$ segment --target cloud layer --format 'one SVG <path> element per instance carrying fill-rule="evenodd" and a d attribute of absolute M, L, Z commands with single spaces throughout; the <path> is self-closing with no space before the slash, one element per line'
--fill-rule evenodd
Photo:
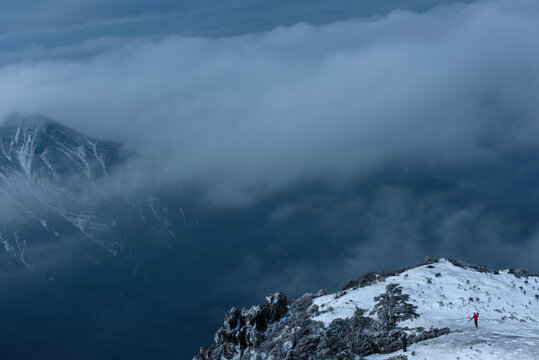
<path fill-rule="evenodd" d="M 395 11 L 385 18 L 339 22 L 324 26 L 297 25 L 262 33 L 229 38 L 214 39 L 171 36 L 158 40 L 135 40 L 129 43 L 103 39 L 100 46 L 91 43 L 91 57 L 36 61 L 6 65 L 0 68 L 0 117 L 15 112 L 42 114 L 94 136 L 122 142 L 139 153 L 136 179 L 145 176 L 162 182 L 196 180 L 211 186 L 215 199 L 228 199 L 273 189 L 304 177 L 330 174 L 343 178 L 390 164 L 448 167 L 488 162 L 503 154 L 537 145 L 539 105 L 536 100 L 539 93 L 539 47 L 535 39 L 539 29 L 539 6 L 531 0 L 481 2 L 476 4 L 438 7 L 426 13 Z M 87 51 L 83 44 L 76 51 Z"/>

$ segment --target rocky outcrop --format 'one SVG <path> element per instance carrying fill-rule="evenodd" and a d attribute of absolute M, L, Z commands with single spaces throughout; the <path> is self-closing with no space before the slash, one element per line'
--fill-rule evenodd
<path fill-rule="evenodd" d="M 234 307 L 229 310 L 224 316 L 222 326 L 216 333 L 214 337 L 215 344 L 210 348 L 201 348 L 200 354 L 193 359 L 220 359 L 223 357 L 227 359 L 235 359 L 240 358 L 248 347 L 258 347 L 264 337 L 264 333 L 270 325 L 280 320 L 288 311 L 286 295 L 278 292 L 266 297 L 266 303 L 262 305 L 257 305 L 247 309 L 240 310 Z"/>
<path fill-rule="evenodd" d="M 373 354 L 389 354 L 402 349 L 404 336 L 409 345 L 450 333 L 449 328 L 435 328 L 425 329 L 421 327 L 412 328 L 384 325 L 381 320 L 366 315 L 366 310 L 356 307 L 352 316 L 336 317 L 328 324 L 313 319 L 319 319 L 321 314 L 335 311 L 331 306 L 318 306 L 319 302 L 313 300 L 328 294 L 324 289 L 315 294 L 306 294 L 287 303 L 285 294 L 277 293 L 267 296 L 265 304 L 241 310 L 233 308 L 225 314 L 221 328 L 216 333 L 214 339 L 215 343 L 209 348 L 202 348 L 194 360 L 354 360 Z M 350 281 L 346 287 L 331 298 L 334 300 L 346 295 L 352 289 L 366 287 L 374 283 L 381 282 L 391 276 L 396 276 L 412 268 L 407 268 L 388 272 L 375 272 L 367 274 L 357 280 Z M 491 272 L 483 267 L 477 267 L 455 259 L 448 259 L 453 265 L 465 269 L 480 272 Z M 441 259 L 427 259 L 421 265 L 432 270 Z M 516 276 L 529 276 L 525 270 L 509 271 Z M 441 273 L 435 273 L 434 277 L 442 277 Z M 390 359 L 404 359 L 399 355 Z"/>
<path fill-rule="evenodd" d="M 224 315 L 223 324 L 214 337 L 215 344 L 208 348 L 202 348 L 194 360 L 219 360 L 223 359 L 252 360 L 350 360 L 376 353 L 390 353 L 402 348 L 402 337 L 405 333 L 410 344 L 449 333 L 449 329 L 417 329 L 398 328 L 388 332 L 374 319 L 363 315 L 365 311 L 358 308 L 353 317 L 344 319 L 338 318 L 325 327 L 323 323 L 311 319 L 319 313 L 318 307 L 313 304 L 313 299 L 323 294 L 307 294 L 287 304 L 285 294 L 277 293 L 267 297 L 265 305 L 258 305 L 246 310 L 232 309 Z"/>
<path fill-rule="evenodd" d="M 389 272 L 384 271 L 374 272 L 370 272 L 365 274 L 356 280 L 349 280 L 347 284 L 342 288 L 342 291 L 346 291 L 344 290 L 359 288 L 368 286 L 376 282 L 384 279 L 391 276 L 395 276 L 405 271 L 407 269 L 402 269 L 397 271 Z"/>

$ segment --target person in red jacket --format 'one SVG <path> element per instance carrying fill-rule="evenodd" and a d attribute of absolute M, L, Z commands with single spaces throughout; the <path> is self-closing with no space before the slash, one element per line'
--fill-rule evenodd
<path fill-rule="evenodd" d="M 472 317 L 474 321 L 475 326 L 478 327 L 478 313 L 474 313 L 473 317 Z"/>

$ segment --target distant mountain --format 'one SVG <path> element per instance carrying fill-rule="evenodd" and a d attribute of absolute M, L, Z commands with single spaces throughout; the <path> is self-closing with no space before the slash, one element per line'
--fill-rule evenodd
<path fill-rule="evenodd" d="M 391 169 L 336 184 L 322 179 L 304 179 L 240 207 L 207 204 L 201 186 L 183 184 L 124 190 L 114 184 L 119 175 L 126 176 L 129 162 L 138 155 L 125 152 L 120 144 L 94 139 L 44 117 L 17 117 L 0 126 L 0 305 L 3 316 L 0 322 L 0 354 L 3 359 L 39 358 L 44 359 L 190 359 L 201 344 L 209 342 L 211 331 L 218 326 L 220 314 L 233 304 L 246 305 L 277 289 L 293 295 L 324 287 L 334 288 L 340 280 L 374 268 L 404 265 L 412 259 L 427 254 L 464 256 L 490 264 L 514 261 L 502 251 L 510 252 L 513 245 L 526 246 L 538 228 L 536 214 L 513 203 L 475 192 L 424 174 Z"/>
<path fill-rule="evenodd" d="M 110 174 L 122 170 L 129 157 L 120 144 L 94 139 L 43 117 L 13 117 L 0 126 L 0 204 L 7 210 L 0 214 L 0 240 L 5 251 L 17 258 L 30 269 L 39 265 L 39 258 L 32 259 L 32 251 L 26 249 L 33 244 L 78 241 L 92 241 L 113 255 L 134 253 L 136 246 L 134 239 L 159 233 L 164 242 L 175 235 L 167 226 L 167 220 L 159 199 L 149 193 L 126 197 L 107 188 Z"/>
<path fill-rule="evenodd" d="M 343 360 L 366 359 L 404 360 L 409 358 L 432 359 L 465 358 L 482 359 L 539 359 L 539 276 L 529 274 L 524 270 L 491 271 L 470 265 L 457 260 L 437 259 L 428 261 L 415 267 L 389 272 L 370 273 L 348 284 L 342 291 L 332 294 L 321 292 L 314 294 L 309 293 L 290 301 L 281 292 L 268 296 L 266 304 L 240 310 L 233 308 L 224 315 L 221 328 L 216 332 L 213 345 L 200 351 L 195 360 L 235 359 L 239 360 L 270 359 Z M 375 305 L 379 300 L 374 297 L 386 293 L 388 284 L 397 284 L 409 298 L 407 302 L 417 307 L 418 319 L 412 319 L 387 327 L 373 311 Z M 388 312 L 398 313 L 403 308 L 398 302 L 391 300 L 386 303 Z M 479 312 L 478 327 L 472 322 L 472 315 Z M 407 352 L 403 351 L 402 337 L 407 337 Z"/>
<path fill-rule="evenodd" d="M 122 152 L 119 144 L 93 139 L 46 118 L 33 116 L 35 117 L 11 117 L 0 126 L 0 172 L 6 177 L 18 175 L 37 182 L 47 181 L 59 187 L 80 190 L 97 180 L 107 176 L 107 172 L 125 161 L 125 156 Z M 84 178 L 87 183 L 77 182 L 68 182 L 73 177 Z"/>
<path fill-rule="evenodd" d="M 13 117 L 0 126 L 0 201 L 7 210 L 0 215 L 1 224 L 0 236 L 4 249 L 30 267 L 32 261 L 25 252 L 26 246 L 32 243 L 43 243 L 80 235 L 98 242 L 109 251 L 116 252 L 119 244 L 96 235 L 110 229 L 112 220 L 88 207 L 83 198 L 99 190 L 99 182 L 107 177 L 108 172 L 121 165 L 126 160 L 119 144 L 96 140 L 69 129 L 56 122 L 40 117 L 29 117 L 23 118 Z"/>

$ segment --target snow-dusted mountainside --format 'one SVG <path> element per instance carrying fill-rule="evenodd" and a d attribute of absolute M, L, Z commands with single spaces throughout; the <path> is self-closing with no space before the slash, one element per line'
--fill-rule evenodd
<path fill-rule="evenodd" d="M 88 184 L 81 182 L 65 184 L 67 179 L 78 175 L 83 177 L 89 182 L 97 180 L 107 175 L 107 171 L 123 161 L 123 155 L 118 144 L 94 139 L 81 134 L 49 119 L 33 116 L 35 117 L 12 117 L 0 126 L 0 173 L 3 179 L 16 175 L 38 182 L 42 182 L 46 180 L 63 187 L 75 186 L 75 189 Z"/>
<path fill-rule="evenodd" d="M 389 273 L 369 273 L 357 281 L 352 281 L 340 292 L 333 294 L 307 294 L 290 302 L 279 311 L 284 314 L 274 321 L 264 314 L 275 308 L 274 301 L 242 311 L 234 309 L 225 314 L 222 328 L 215 334 L 215 344 L 210 348 L 203 348 L 195 359 L 348 359 L 400 359 L 397 355 L 404 355 L 411 359 L 539 359 L 539 277 L 523 271 L 504 270 L 495 272 L 469 265 L 456 260 L 438 259 L 427 261 L 422 265 Z M 376 325 L 376 316 L 371 313 L 375 304 L 374 297 L 384 293 L 387 284 L 400 284 L 404 294 L 409 294 L 411 303 L 417 306 L 418 319 L 402 321 L 395 330 L 386 332 Z M 406 353 L 400 350 L 402 333 L 407 334 L 409 346 Z M 479 328 L 474 326 L 472 316 L 475 311 L 479 313 Z"/>
<path fill-rule="evenodd" d="M 168 227 L 166 209 L 160 198 L 147 193 L 135 194 L 130 198 L 108 190 L 113 172 L 120 170 L 129 158 L 120 144 L 94 139 L 46 118 L 37 116 L 25 117 L 14 116 L 0 126 L 0 207 L 6 211 L 0 212 L 0 241 L 4 250 L 29 268 L 34 268 L 30 246 L 82 240 L 88 240 L 114 255 L 133 252 L 133 242 L 151 233 L 159 233 L 162 239 L 168 239 L 174 235 Z M 180 215 L 178 211 L 175 217 L 180 224 Z"/>
<path fill-rule="evenodd" d="M 25 255 L 27 243 L 44 243 L 74 236 L 78 234 L 98 242 L 109 251 L 115 252 L 117 245 L 94 234 L 108 230 L 111 221 L 84 202 L 84 196 L 90 196 L 98 190 L 98 182 L 107 177 L 107 173 L 124 162 L 125 157 L 119 144 L 92 139 L 47 118 L 35 117 L 12 117 L 0 126 L 0 203 L 4 210 L 0 215 L 0 240 L 6 252 L 17 258 L 29 267 L 31 262 Z"/>

